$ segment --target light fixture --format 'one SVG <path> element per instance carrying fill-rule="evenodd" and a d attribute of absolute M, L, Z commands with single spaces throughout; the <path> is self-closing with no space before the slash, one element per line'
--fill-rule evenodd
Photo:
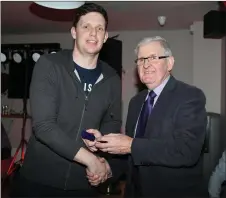
<path fill-rule="evenodd" d="M 9 62 L 11 58 L 11 53 L 9 48 L 7 47 L 9 46 L 5 46 L 3 45 L 1 49 L 1 63 L 5 64 Z"/>
<path fill-rule="evenodd" d="M 34 62 L 37 62 L 41 55 L 40 54 L 35 52 L 35 53 L 32 54 L 32 58 Z"/>
<path fill-rule="evenodd" d="M 22 56 L 19 52 L 15 52 L 14 54 L 13 52 L 13 60 L 17 63 L 21 63 L 22 61 Z"/>
<path fill-rule="evenodd" d="M 81 6 L 86 2 L 82 1 L 60 1 L 62 2 L 58 1 L 35 1 L 35 3 L 41 6 L 54 9 L 59 9 L 66 10 L 73 9 L 77 8 Z"/>
<path fill-rule="evenodd" d="M 193 35 L 194 31 L 194 24 L 191 24 L 190 27 L 190 34 Z"/>
<path fill-rule="evenodd" d="M 7 59 L 5 54 L 2 52 L 1 53 L 1 63 L 7 62 L 6 61 Z"/>
<path fill-rule="evenodd" d="M 57 53 L 57 52 L 61 50 L 61 49 L 56 46 L 51 46 L 53 47 L 50 46 L 48 50 L 48 53 L 51 54 Z"/>
<path fill-rule="evenodd" d="M 54 48 L 50 49 L 49 48 L 48 53 L 51 54 L 55 53 L 60 50 L 52 49 Z"/>
<path fill-rule="evenodd" d="M 41 50 L 35 50 L 33 51 L 32 52 L 32 60 L 35 62 L 37 62 L 41 55 L 42 55 L 45 53 Z"/>
<path fill-rule="evenodd" d="M 164 26 L 166 21 L 166 16 L 158 16 L 158 21 L 161 26 Z"/>

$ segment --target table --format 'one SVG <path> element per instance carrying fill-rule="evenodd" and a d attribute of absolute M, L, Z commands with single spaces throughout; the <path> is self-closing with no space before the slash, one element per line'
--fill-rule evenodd
<path fill-rule="evenodd" d="M 12 114 L 1 114 L 1 117 L 4 118 L 19 118 L 23 119 L 24 117 L 24 115 L 20 113 L 14 113 Z M 27 119 L 31 119 L 31 116 L 29 115 L 27 115 Z"/>

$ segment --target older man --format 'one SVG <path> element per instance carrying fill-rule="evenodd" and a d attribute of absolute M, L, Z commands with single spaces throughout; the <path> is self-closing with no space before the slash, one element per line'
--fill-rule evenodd
<path fill-rule="evenodd" d="M 154 37 L 144 38 L 137 46 L 135 51 L 137 56 L 136 63 L 140 80 L 148 89 L 142 91 L 132 98 L 129 105 L 126 127 L 126 135 L 120 134 L 111 134 L 103 136 L 96 130 L 90 131 L 95 135 L 97 139 L 93 144 L 86 142 L 89 147 L 98 149 L 113 154 L 124 154 L 128 155 L 129 167 L 127 165 L 128 174 L 125 195 L 130 197 L 134 196 L 145 197 L 181 197 L 186 196 L 190 197 L 203 195 L 201 190 L 202 178 L 202 149 L 205 137 L 207 114 L 206 116 L 205 104 L 206 100 L 202 91 L 195 87 L 176 80 L 171 74 L 174 64 L 174 58 L 171 50 L 166 40 L 158 36 Z"/>

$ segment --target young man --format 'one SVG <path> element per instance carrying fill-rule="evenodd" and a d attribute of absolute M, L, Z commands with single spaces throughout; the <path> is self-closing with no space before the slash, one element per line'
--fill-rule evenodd
<path fill-rule="evenodd" d="M 104 134 L 111 132 L 114 133 L 120 131 L 121 125 L 121 82 L 119 77 L 111 67 L 98 59 L 99 53 L 108 36 L 107 30 L 108 18 L 106 11 L 101 6 L 91 3 L 84 5 L 77 9 L 71 30 L 71 34 L 74 40 L 74 50 L 64 50 L 55 54 L 43 55 L 36 64 L 34 70 L 30 90 L 30 94 L 31 110 L 33 122 L 33 133 L 29 141 L 29 145 L 26 152 L 25 160 L 13 189 L 14 196 L 33 197 L 65 197 L 69 196 L 76 197 L 80 197 L 84 196 L 88 197 L 98 195 L 95 186 L 104 181 L 114 172 L 108 162 L 88 151 L 81 137 L 81 131 L 91 128 L 97 128 Z M 99 178 L 94 181 L 89 181 L 86 176 L 87 172 Z"/>

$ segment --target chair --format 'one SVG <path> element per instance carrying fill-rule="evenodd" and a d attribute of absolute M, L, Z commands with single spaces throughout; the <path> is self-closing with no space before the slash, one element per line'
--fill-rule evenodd
<path fill-rule="evenodd" d="M 221 150 L 221 144 L 220 146 L 221 140 L 221 118 L 220 114 L 209 112 L 207 114 L 207 125 L 206 136 L 204 146 L 204 159 L 203 170 L 204 178 L 206 178 L 208 180 L 217 163 L 218 163 L 218 159 L 219 159 L 222 153 Z"/>

